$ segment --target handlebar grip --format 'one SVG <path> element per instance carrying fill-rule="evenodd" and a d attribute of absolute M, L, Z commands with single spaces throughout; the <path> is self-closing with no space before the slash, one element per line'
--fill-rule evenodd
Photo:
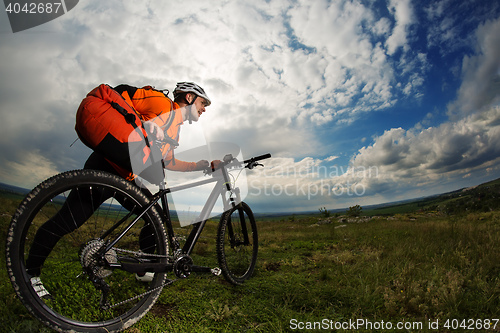
<path fill-rule="evenodd" d="M 253 161 L 255 162 L 261 160 L 266 159 L 271 157 L 271 154 L 269 153 L 255 157 L 252 158 L 248 160 L 246 160 L 242 163 L 249 163 Z"/>

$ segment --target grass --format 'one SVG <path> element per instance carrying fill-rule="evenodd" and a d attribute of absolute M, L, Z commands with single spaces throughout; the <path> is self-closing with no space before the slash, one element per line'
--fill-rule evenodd
<path fill-rule="evenodd" d="M 258 221 L 260 247 L 256 273 L 244 286 L 234 287 L 225 282 L 223 278 L 204 275 L 194 275 L 165 288 L 156 305 L 140 322 L 126 331 L 131 333 L 152 332 L 292 332 L 292 323 L 321 322 L 326 319 L 336 322 L 364 319 L 374 322 L 422 322 L 424 332 L 430 321 L 452 319 L 497 319 L 500 303 L 500 211 L 492 211 L 452 215 L 424 212 L 374 218 L 366 223 L 339 224 L 334 218 L 331 224 L 317 224 L 321 216 L 296 217 Z M 0 270 L 0 318 L 2 325 L 0 332 L 50 332 L 31 317 L 17 299 L 3 266 Z M 216 222 L 212 222 L 210 228 L 203 236 L 195 253 L 195 263 L 203 261 L 215 264 L 215 242 Z M 17 202 L 15 198 L 0 198 L 0 218 L 1 236 L 5 239 L 6 229 Z"/>

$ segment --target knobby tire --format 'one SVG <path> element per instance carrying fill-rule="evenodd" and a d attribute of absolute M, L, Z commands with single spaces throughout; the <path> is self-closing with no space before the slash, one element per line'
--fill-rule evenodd
<path fill-rule="evenodd" d="M 258 237 L 257 228 L 254 216 L 249 206 L 246 203 L 242 202 L 224 213 L 221 217 L 218 229 L 217 238 L 217 253 L 219 265 L 226 280 L 234 285 L 241 285 L 246 280 L 251 277 L 255 269 L 258 251 Z"/>
<path fill-rule="evenodd" d="M 156 273 L 151 283 L 138 282 L 134 274 L 118 269 L 112 270 L 97 266 L 93 266 L 110 287 L 109 302 L 121 305 L 110 309 L 103 309 L 99 304 L 102 294 L 90 280 L 89 275 L 82 268 L 82 253 L 86 253 L 89 261 L 94 257 L 88 254 L 98 250 L 98 246 L 94 247 L 88 244 L 100 244 L 98 238 L 117 221 L 127 216 L 129 211 L 137 212 L 148 203 L 148 193 L 141 190 L 138 186 L 119 177 L 102 171 L 86 170 L 74 170 L 57 175 L 43 182 L 31 191 L 22 202 L 14 215 L 9 228 L 6 247 L 6 256 L 8 273 L 15 290 L 21 301 L 33 315 L 48 326 L 58 331 L 99 332 L 118 332 L 134 324 L 149 311 L 159 296 L 166 279 L 166 273 Z M 29 276 L 26 269 L 26 262 L 35 234 L 44 223 L 54 218 L 64 205 L 70 193 L 87 198 L 78 205 L 67 204 L 70 218 L 63 225 L 68 227 L 83 215 L 85 205 L 95 211 L 82 226 L 61 237 L 41 268 L 40 278 L 52 298 L 47 300 L 39 297 L 31 285 Z M 157 210 L 153 206 L 114 248 L 121 249 L 132 253 L 142 251 L 157 255 L 165 262 L 168 250 L 165 231 Z M 111 262 L 120 262 L 120 260 L 139 260 L 118 251 L 109 251 L 105 257 Z M 117 235 L 134 218 L 133 213 L 124 224 L 111 233 L 110 238 Z M 139 236 L 142 231 L 145 235 L 140 240 L 149 246 L 139 245 Z M 139 299 L 125 301 L 134 297 Z"/>

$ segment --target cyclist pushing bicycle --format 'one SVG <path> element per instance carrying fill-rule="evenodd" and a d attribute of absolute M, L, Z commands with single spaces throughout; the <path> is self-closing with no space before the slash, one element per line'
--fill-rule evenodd
<path fill-rule="evenodd" d="M 173 103 L 162 91 L 155 90 L 151 87 L 136 88 L 128 85 L 120 85 L 114 88 L 137 113 L 147 134 L 158 140 L 164 140 L 167 135 L 173 142 L 164 146 L 163 151 L 165 168 L 176 171 L 196 171 L 206 169 L 210 163 L 204 159 L 197 162 L 186 162 L 175 159 L 173 150 L 179 139 L 180 127 L 185 121 L 197 121 L 211 103 L 203 88 L 194 83 L 188 82 L 181 82 L 175 87 Z M 70 193 L 69 197 L 60 212 L 46 222 L 36 233 L 26 264 L 28 274 L 32 276 L 31 281 L 39 296 L 47 298 L 51 297 L 39 278 L 44 261 L 61 237 L 81 226 L 94 212 L 100 203 L 96 202 L 91 203 L 90 195 L 80 194 Z M 126 165 L 130 158 L 126 151 L 120 153 L 121 156 L 116 157 L 116 150 L 120 151 L 120 147 L 114 142 L 99 145 L 103 147 L 92 153 L 84 165 L 84 169 L 99 170 L 122 176 L 130 181 L 134 176 L 130 167 Z M 93 100 L 84 99 L 78 111 L 89 109 L 98 108 L 102 105 L 93 102 Z M 71 207 L 78 210 L 78 218 L 72 219 L 71 225 L 66 225 L 67 217 L 71 212 Z M 146 225 L 142 231 L 142 239 L 146 239 L 150 228 Z M 107 110 L 115 119 L 122 116 L 115 110 Z M 160 117 L 165 117 L 165 123 L 154 122 Z M 103 193 L 98 200 L 102 201 L 109 196 Z M 152 274 L 148 273 L 142 280 L 149 280 Z M 104 90 L 111 90 L 111 88 L 103 86 Z M 117 129 L 111 128 L 110 133 Z M 125 145 L 121 145 L 123 150 Z M 80 204 L 84 202 L 89 204 Z"/>
<path fill-rule="evenodd" d="M 204 90 L 194 83 L 180 82 L 175 89 L 173 102 L 164 92 L 149 87 L 137 88 L 123 84 L 114 88 L 102 84 L 90 92 L 80 105 L 77 113 L 76 130 L 82 142 L 94 150 L 82 169 L 63 172 L 44 181 L 33 189 L 20 204 L 11 220 L 6 243 L 7 270 L 13 286 L 19 298 L 31 314 L 50 327 L 59 331 L 78 332 L 118 332 L 134 324 L 148 312 L 157 300 L 163 288 L 176 280 L 189 277 L 192 272 L 220 274 L 231 284 L 240 285 L 253 274 L 257 258 L 258 246 L 257 226 L 251 209 L 241 198 L 233 173 L 260 166 L 259 161 L 271 157 L 267 154 L 241 161 L 226 152 L 240 151 L 231 145 L 223 147 L 225 154 L 221 160 L 188 162 L 174 158 L 174 148 L 178 145 L 180 126 L 186 121 L 197 121 L 211 103 Z M 167 195 L 175 192 L 213 183 L 213 188 L 186 240 L 181 242 L 174 231 Z M 216 247 L 218 267 L 196 266 L 191 254 L 219 198 L 224 208 L 217 228 Z M 178 171 L 204 170 L 207 178 L 168 188 L 164 179 L 163 169 Z M 141 185 L 144 181 L 157 185 L 159 190 L 153 194 Z"/>
<path fill-rule="evenodd" d="M 81 140 L 94 150 L 81 170 L 67 171 L 47 179 L 32 190 L 20 204 L 11 221 L 6 244 L 7 269 L 14 288 L 21 301 L 34 316 L 53 329 L 71 332 L 118 332 L 134 324 L 148 312 L 157 300 L 163 288 L 176 280 L 189 277 L 192 272 L 220 274 L 231 284 L 240 285 L 253 274 L 257 258 L 258 246 L 257 226 L 251 209 L 242 199 L 232 172 L 257 167 L 259 161 L 271 157 L 267 154 L 240 161 L 231 154 L 225 154 L 221 160 L 188 162 L 174 158 L 174 148 L 178 145 L 180 126 L 186 121 L 197 121 L 211 103 L 204 90 L 194 83 L 182 82 L 174 89 L 174 102 L 162 92 L 149 87 L 138 88 L 123 85 L 113 88 L 103 84 L 92 90 L 82 102 L 78 110 L 76 130 Z M 209 184 L 215 185 L 183 245 L 173 229 L 167 194 Z M 219 198 L 224 208 L 218 226 L 216 238 L 217 267 L 197 266 L 191 254 Z M 207 178 L 168 188 L 164 179 L 164 168 L 176 171 L 191 171 L 204 170 Z M 154 194 L 140 185 L 143 180 L 158 185 L 159 190 Z M 223 151 L 236 149 L 224 147 Z"/>

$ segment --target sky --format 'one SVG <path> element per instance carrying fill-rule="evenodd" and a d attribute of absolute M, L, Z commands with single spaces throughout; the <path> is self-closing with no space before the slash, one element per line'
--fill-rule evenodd
<path fill-rule="evenodd" d="M 57 173 L 82 167 L 91 150 L 78 141 L 70 147 L 77 136 L 74 130 L 76 109 L 87 93 L 102 82 L 114 86 L 124 83 L 172 90 L 178 81 L 194 81 L 205 89 L 212 102 L 197 124 L 184 124 L 181 133 L 181 146 L 190 147 L 199 142 L 230 142 L 238 145 L 244 158 L 270 152 L 273 157 L 265 162 L 265 168 L 246 172 L 247 198 L 254 210 L 262 212 L 318 211 L 321 206 L 331 209 L 398 201 L 441 193 L 479 184 L 500 177 L 500 3 L 496 1 L 407 0 L 357 1 L 296 0 L 244 1 L 147 1 L 89 0 L 80 2 L 71 10 L 50 22 L 13 34 L 5 11 L 0 12 L 0 182 L 28 188 Z"/>

